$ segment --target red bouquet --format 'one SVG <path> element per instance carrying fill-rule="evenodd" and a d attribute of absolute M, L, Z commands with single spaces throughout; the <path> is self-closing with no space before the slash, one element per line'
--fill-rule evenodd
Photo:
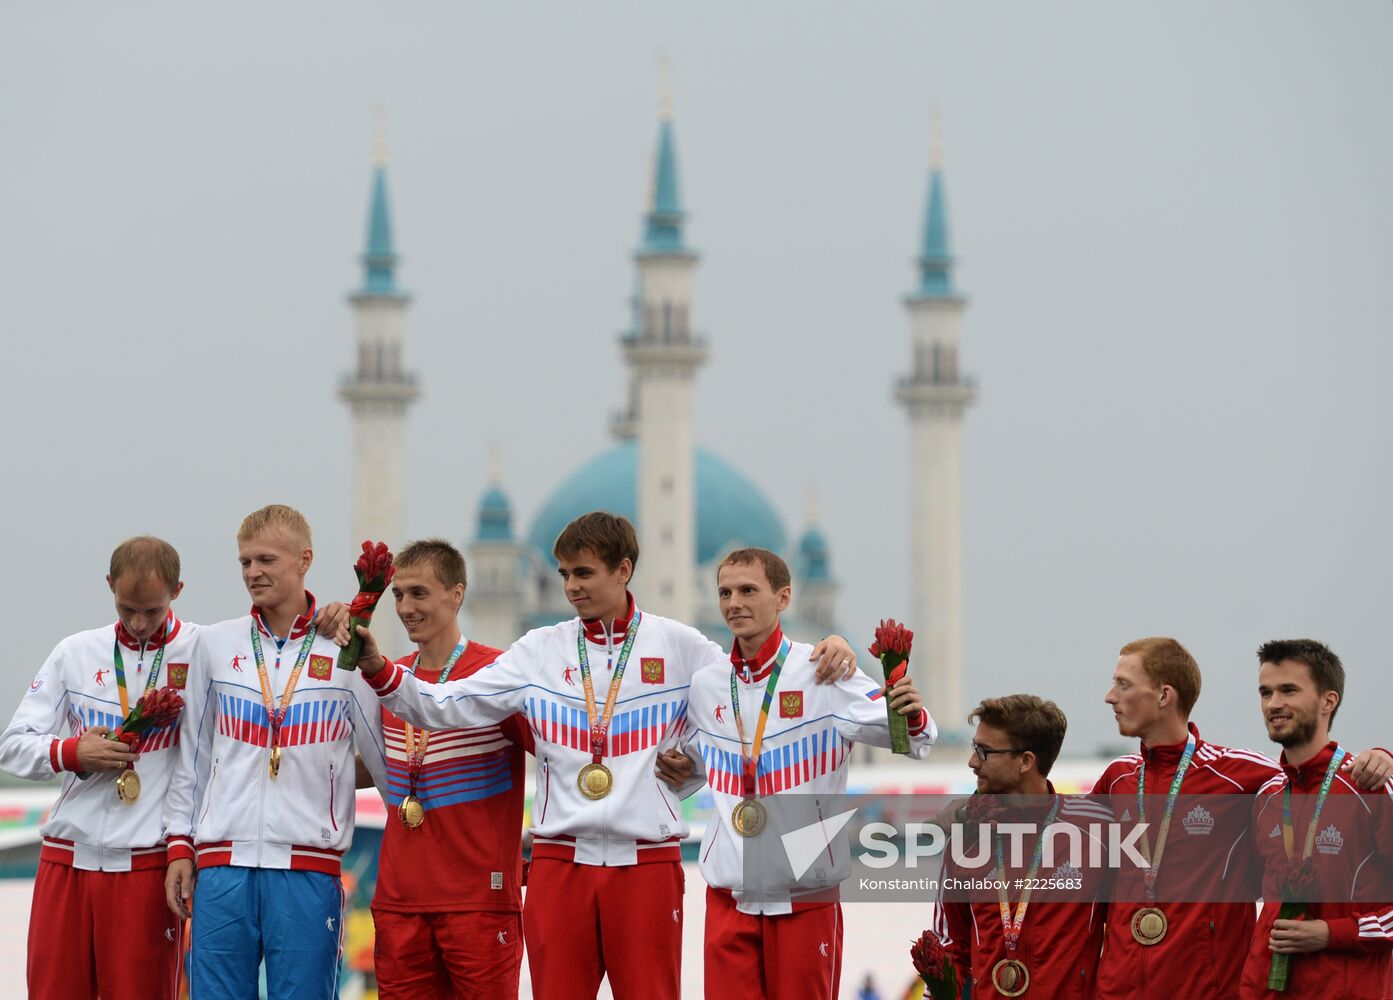
<path fill-rule="evenodd" d="M 881 621 L 874 634 L 875 640 L 869 649 L 870 654 L 881 661 L 887 686 L 886 706 L 891 738 L 891 750 L 897 754 L 908 754 L 910 750 L 908 719 L 891 709 L 888 689 L 905 676 L 913 639 L 913 632 L 894 620 L 889 619 Z"/>
<path fill-rule="evenodd" d="M 916 971 L 927 987 L 931 1000 L 959 1000 L 959 990 L 956 972 L 944 942 L 931 930 L 925 930 L 918 939 L 911 944 L 910 955 Z"/>
<path fill-rule="evenodd" d="M 1310 901 L 1315 895 L 1317 888 L 1317 880 L 1312 858 L 1307 858 L 1300 862 L 1290 862 L 1288 870 L 1276 876 L 1276 885 L 1281 902 L 1277 919 L 1290 920 L 1299 919 L 1305 915 Z M 1267 988 L 1276 992 L 1285 992 L 1289 987 L 1291 953 L 1274 953 L 1270 960 Z"/>
<path fill-rule="evenodd" d="M 134 751 L 144 733 L 167 726 L 177 720 L 183 709 L 183 701 L 176 689 L 165 687 L 143 695 L 118 727 L 107 735 L 107 739 L 121 742 Z M 78 776 L 84 778 L 89 775 L 84 772 Z"/>
<path fill-rule="evenodd" d="M 362 553 L 354 566 L 358 581 L 358 592 L 350 604 L 349 641 L 338 654 L 337 665 L 346 670 L 356 670 L 362 650 L 362 640 L 357 633 L 357 626 L 365 627 L 370 624 L 374 610 L 395 573 L 392 554 L 383 542 L 363 541 Z"/>

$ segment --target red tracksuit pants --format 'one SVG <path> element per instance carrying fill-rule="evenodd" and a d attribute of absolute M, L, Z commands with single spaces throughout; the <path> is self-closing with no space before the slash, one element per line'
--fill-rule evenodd
<path fill-rule="evenodd" d="M 738 911 L 731 893 L 708 887 L 706 898 L 704 968 L 706 1000 L 837 1000 L 841 973 L 842 929 L 840 905 L 836 903 L 802 909 L 790 914 L 773 916 L 744 914 Z"/>
<path fill-rule="evenodd" d="M 172 1000 L 177 992 L 183 923 L 170 912 L 165 901 L 165 867 L 126 872 L 87 871 L 50 861 L 39 861 L 28 935 L 28 990 L 31 997 L 47 1000 L 91 1000 L 99 995 L 105 1000 Z"/>
<path fill-rule="evenodd" d="M 602 980 L 607 975 L 615 1000 L 674 1000 L 680 996 L 682 910 L 684 878 L 679 862 L 659 862 L 619 867 L 588 866 L 554 859 L 535 859 L 531 862 L 525 894 L 523 927 L 535 1000 L 594 1000 Z"/>
<path fill-rule="evenodd" d="M 521 915 L 515 912 L 474 911 L 470 912 L 403 913 L 373 909 L 375 940 L 374 958 L 380 1000 L 420 1000 L 424 998 L 467 1000 L 517 1000 L 523 948 Z"/>

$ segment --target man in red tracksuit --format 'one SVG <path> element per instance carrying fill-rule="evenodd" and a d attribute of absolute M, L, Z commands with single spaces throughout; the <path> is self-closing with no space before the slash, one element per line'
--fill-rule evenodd
<path fill-rule="evenodd" d="M 1333 652 L 1314 640 L 1270 641 L 1259 650 L 1259 692 L 1269 737 L 1284 748 L 1281 756 L 1282 774 L 1261 789 L 1253 814 L 1254 840 L 1262 866 L 1264 903 L 1242 973 L 1242 1000 L 1266 1000 L 1283 996 L 1319 996 L 1333 1000 L 1376 1000 L 1383 997 L 1393 946 L 1393 785 L 1362 794 L 1339 769 L 1346 751 L 1329 738 L 1329 730 L 1344 693 L 1344 668 Z M 1278 878 L 1305 859 L 1311 860 L 1318 890 L 1301 920 L 1278 920 L 1281 901 Z M 1268 990 L 1269 970 L 1276 955 L 1289 956 L 1287 992 Z"/>
<path fill-rule="evenodd" d="M 1281 773 L 1276 761 L 1254 751 L 1220 746 L 1203 740 L 1189 717 L 1200 692 L 1200 670 L 1193 657 L 1172 637 L 1135 640 L 1122 648 L 1105 701 L 1112 707 L 1121 735 L 1141 738 L 1140 752 L 1113 761 L 1094 786 L 1093 793 L 1111 796 L 1120 823 L 1136 822 L 1138 783 L 1151 803 L 1165 802 L 1182 759 L 1190 754 L 1179 795 L 1234 794 L 1254 796 L 1264 784 Z M 1255 906 L 1247 902 L 1173 902 L 1160 904 L 1166 919 L 1164 938 L 1142 945 L 1132 925 L 1146 907 L 1143 871 L 1124 866 L 1113 883 L 1096 996 L 1101 1000 L 1133 1000 L 1152 997 L 1236 998 L 1243 964 L 1254 929 Z M 1165 845 L 1156 885 L 1171 899 L 1212 899 L 1220 882 L 1239 880 L 1255 883 L 1257 875 L 1246 833 L 1236 834 L 1228 844 L 1214 844 L 1201 823 L 1176 823 Z M 1369 750 L 1358 757 L 1350 772 L 1357 785 L 1378 788 L 1393 770 L 1393 761 L 1384 750 Z M 1148 815 L 1150 850 L 1155 854 L 1161 815 Z"/>
<path fill-rule="evenodd" d="M 954 862 L 951 852 L 941 877 L 935 930 L 947 943 L 961 984 L 970 982 L 973 998 L 1013 995 L 1024 987 L 1030 997 L 1091 998 L 1103 932 L 1104 905 L 1097 900 L 1105 870 L 1069 857 L 1064 837 L 1053 841 L 1060 854 L 1036 864 L 1037 836 L 1026 835 L 1021 841 L 1021 865 L 1006 864 L 999 876 L 995 870 L 1002 844 L 983 854 L 979 847 L 967 847 L 964 857 L 983 857 L 982 864 L 970 867 Z M 970 804 L 991 796 L 1013 806 L 1003 821 L 1079 827 L 1079 842 L 1086 845 L 1091 826 L 1111 823 L 1111 811 L 1099 801 L 1058 796 L 1047 775 L 1058 756 L 1068 723 L 1059 706 L 1031 694 L 985 699 L 967 718 L 976 724 L 968 765 L 977 776 L 977 795 Z M 1018 879 L 1039 879 L 1043 889 L 1008 891 L 1005 902 L 1013 930 L 1008 931 L 1001 900 L 943 901 L 943 887 L 949 878 L 1002 879 L 1011 885 Z"/>
<path fill-rule="evenodd" d="M 521 854 L 525 760 L 534 743 L 524 720 L 516 714 L 490 726 L 424 731 L 382 711 L 388 778 L 388 812 L 372 909 L 375 923 L 375 964 L 381 1000 L 423 997 L 517 1000 L 523 950 L 521 911 Z M 462 555 L 445 540 L 411 542 L 394 558 L 397 570 L 392 589 L 397 614 L 418 650 L 397 663 L 423 681 L 437 683 L 469 676 L 496 660 L 501 651 L 462 638 L 457 617 L 466 589 L 466 569 Z"/>

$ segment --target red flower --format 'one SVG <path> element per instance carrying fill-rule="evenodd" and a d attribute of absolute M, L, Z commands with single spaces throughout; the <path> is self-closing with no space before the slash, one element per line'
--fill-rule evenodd
<path fill-rule="evenodd" d="M 918 939 L 911 944 L 910 955 L 916 971 L 928 988 L 928 995 L 937 1000 L 957 1000 L 959 994 L 956 971 L 944 942 L 931 930 L 925 930 Z"/>
<path fill-rule="evenodd" d="M 874 634 L 875 641 L 869 649 L 872 656 L 881 659 L 892 656 L 898 659 L 907 659 L 910 655 L 914 633 L 893 619 L 887 619 L 881 621 Z"/>
<path fill-rule="evenodd" d="M 1281 900 L 1291 902 L 1308 902 L 1314 898 L 1317 888 L 1317 878 L 1312 858 L 1307 858 L 1299 862 L 1290 862 L 1287 870 L 1276 875 L 1276 884 Z"/>
<path fill-rule="evenodd" d="M 138 743 L 140 738 L 138 734 L 117 729 L 111 736 L 129 747 L 135 747 Z"/>
<path fill-rule="evenodd" d="M 363 552 L 354 566 L 358 577 L 360 590 L 374 589 L 381 594 L 394 575 L 393 557 L 386 544 L 382 542 L 363 541 L 362 546 Z M 370 588 L 370 584 L 380 579 L 381 585 L 375 588 Z"/>

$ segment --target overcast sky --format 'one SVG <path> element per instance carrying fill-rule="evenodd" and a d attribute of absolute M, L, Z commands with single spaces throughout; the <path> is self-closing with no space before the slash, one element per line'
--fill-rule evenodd
<path fill-rule="evenodd" d="M 657 52 L 673 61 L 678 151 L 690 242 L 702 252 L 693 317 L 713 348 L 697 387 L 698 437 L 757 480 L 796 537 L 815 481 L 848 631 L 865 637 L 879 616 L 907 614 L 905 421 L 890 392 L 910 357 L 905 311 L 926 191 L 930 107 L 942 107 L 951 236 L 967 296 L 961 359 L 982 390 L 964 428 L 967 697 L 1029 690 L 1058 699 L 1071 718 L 1069 751 L 1084 753 L 1117 736 L 1101 700 L 1119 645 L 1143 634 L 1176 634 L 1206 672 L 1196 719 L 1210 739 L 1266 747 L 1255 692 L 1255 646 L 1278 634 L 1322 637 L 1344 658 L 1351 680 L 1336 734 L 1355 746 L 1388 743 L 1393 407 L 1389 397 L 1393 197 L 1393 4 L 1055 2 L 1009 7 L 964 2 L 394 5 L 342 1 L 290 4 L 6 4 L 0 8 L 0 323 L 10 360 L 3 370 L 5 564 L 0 599 L 11 627 L 0 709 L 7 716 L 50 647 L 65 634 L 113 620 L 103 576 L 112 545 L 139 531 L 167 536 L 185 556 L 184 618 L 211 622 L 245 611 L 233 540 L 240 516 L 269 501 L 300 506 L 316 529 L 315 592 L 347 595 L 350 583 L 348 414 L 334 392 L 353 355 L 347 292 L 357 284 L 367 210 L 372 103 L 386 105 L 400 282 L 414 293 L 406 353 L 424 391 L 408 422 L 408 533 L 470 537 L 494 439 L 521 530 L 561 478 L 608 443 L 606 422 L 625 390 L 618 348 L 657 113 Z"/>

